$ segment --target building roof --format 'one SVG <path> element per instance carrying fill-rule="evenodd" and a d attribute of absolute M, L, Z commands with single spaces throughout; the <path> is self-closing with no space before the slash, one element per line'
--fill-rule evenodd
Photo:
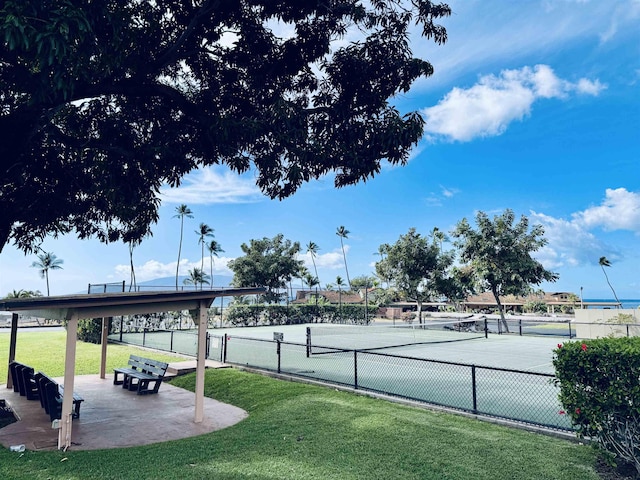
<path fill-rule="evenodd" d="M 165 311 L 192 310 L 198 308 L 200 302 L 207 302 L 209 306 L 213 300 L 219 297 L 258 294 L 264 293 L 267 289 L 250 287 L 249 288 L 225 288 L 190 291 L 125 292 L 39 297 L 4 299 L 0 300 L 0 311 L 11 311 L 39 317 L 53 319 L 68 320 L 72 313 L 77 313 L 80 318 L 95 318 L 131 314 L 151 313 Z"/>
<path fill-rule="evenodd" d="M 500 301 L 503 306 L 522 306 L 527 303 L 537 301 L 550 305 L 565 305 L 582 306 L 586 307 L 591 306 L 601 306 L 618 307 L 622 304 L 615 302 L 596 302 L 580 300 L 578 296 L 571 292 L 544 292 L 540 293 L 536 293 L 525 296 L 520 296 L 508 295 L 500 297 Z M 495 299 L 491 292 L 483 292 L 483 293 L 469 296 L 466 300 L 460 303 L 466 306 L 497 306 Z"/>
<path fill-rule="evenodd" d="M 296 292 L 296 299 L 291 303 L 298 304 L 302 304 L 309 303 L 310 299 L 314 299 L 316 295 L 324 301 L 334 304 L 360 304 L 364 302 L 364 299 L 358 294 L 329 290 L 301 290 Z"/>
<path fill-rule="evenodd" d="M 267 288 L 254 288 L 223 289 L 192 291 L 132 292 L 73 295 L 65 296 L 6 299 L 0 301 L 0 310 L 24 313 L 40 317 L 67 320 L 64 380 L 64 389 L 58 447 L 66 449 L 71 446 L 72 418 L 72 408 L 74 387 L 78 320 L 82 318 L 103 318 L 103 329 L 105 322 L 104 318 L 109 316 L 180 310 L 198 310 L 198 339 L 195 398 L 195 422 L 199 423 L 203 420 L 204 376 L 206 345 L 206 310 L 217 297 L 265 293 Z M 14 360 L 13 356 L 16 350 L 17 332 L 17 321 L 12 321 L 9 351 L 9 361 Z M 103 335 L 103 347 L 101 351 L 101 376 L 103 379 L 106 366 L 106 341 Z"/>

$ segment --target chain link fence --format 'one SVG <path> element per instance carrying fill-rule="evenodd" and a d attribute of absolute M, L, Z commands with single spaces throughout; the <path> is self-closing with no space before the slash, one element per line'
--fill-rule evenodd
<path fill-rule="evenodd" d="M 245 337 L 236 335 L 219 336 L 207 333 L 207 358 L 230 364 L 301 377 L 352 388 L 445 407 L 475 414 L 499 418 L 564 431 L 572 430 L 570 420 L 560 413 L 562 409 L 558 400 L 559 389 L 555 386 L 553 374 L 542 373 L 426 359 L 380 352 L 341 349 L 329 354 L 309 355 L 308 344 Z M 123 334 L 122 342 L 188 355 L 197 355 L 197 335 L 195 331 L 154 331 Z"/>
<path fill-rule="evenodd" d="M 559 389 L 554 384 L 555 375 L 550 374 L 498 368 L 410 357 L 379 352 L 352 350 L 338 350 L 334 353 L 307 357 L 307 345 L 280 341 L 261 340 L 244 337 L 233 336 L 226 339 L 223 361 L 232 364 L 245 366 L 327 382 L 353 388 L 446 407 L 481 415 L 485 415 L 560 430 L 572 430 L 570 420 L 560 413 L 562 409 L 558 400 Z"/>

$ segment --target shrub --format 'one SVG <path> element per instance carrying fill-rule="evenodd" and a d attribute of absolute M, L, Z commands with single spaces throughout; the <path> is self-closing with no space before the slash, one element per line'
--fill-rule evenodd
<path fill-rule="evenodd" d="M 79 340 L 89 343 L 97 344 L 101 344 L 102 324 L 102 318 L 96 318 L 94 319 L 81 319 L 78 321 L 77 336 Z M 112 325 L 112 321 L 108 321 L 109 332 L 111 332 Z"/>
<path fill-rule="evenodd" d="M 233 326 L 282 325 L 288 325 L 308 323 L 336 323 L 363 324 L 372 319 L 377 311 L 378 307 L 369 304 L 367 316 L 365 316 L 365 307 L 361 305 L 345 305 L 341 307 L 334 305 L 313 305 L 309 304 L 291 305 L 246 305 L 234 304 L 227 309 L 226 318 Z"/>
<path fill-rule="evenodd" d="M 560 388 L 559 398 L 564 410 L 577 428 L 579 436 L 593 439 L 603 448 L 615 456 L 632 463 L 640 475 L 640 337 L 629 338 L 605 338 L 586 341 L 568 342 L 554 350 L 553 364 L 556 370 L 556 382 Z"/>
<path fill-rule="evenodd" d="M 227 309 L 226 318 L 233 326 L 255 326 L 259 324 L 262 312 L 264 309 L 264 305 L 253 305 L 233 304 Z"/>
<path fill-rule="evenodd" d="M 523 307 L 524 311 L 531 313 L 547 313 L 547 305 L 545 302 L 538 300 L 533 300 L 525 303 Z"/>

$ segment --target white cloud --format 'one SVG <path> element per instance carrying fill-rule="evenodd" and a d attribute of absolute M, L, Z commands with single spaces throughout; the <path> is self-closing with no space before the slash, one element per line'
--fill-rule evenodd
<path fill-rule="evenodd" d="M 438 207 L 443 206 L 443 200 L 451 198 L 457 194 L 459 190 L 452 188 L 448 188 L 440 185 L 440 193 L 430 192 L 428 196 L 424 200 L 426 205 L 430 207 Z"/>
<path fill-rule="evenodd" d="M 134 265 L 136 280 L 140 282 L 149 280 L 159 278 L 175 275 L 176 267 L 176 262 L 169 263 L 165 264 L 156 260 L 150 260 L 142 265 Z M 130 265 L 126 264 L 118 264 L 114 269 L 118 278 L 128 277 L 130 273 Z M 189 261 L 185 259 L 181 261 L 181 265 Z"/>
<path fill-rule="evenodd" d="M 566 265 L 571 266 L 590 264 L 597 264 L 600 257 L 605 256 L 612 261 L 620 258 L 621 254 L 613 247 L 600 240 L 591 230 L 599 228 L 610 231 L 619 230 L 631 231 L 640 234 L 640 192 L 628 192 L 625 188 L 606 189 L 604 200 L 601 205 L 590 207 L 583 211 L 572 214 L 570 220 L 555 218 L 541 213 L 531 212 L 532 222 L 541 224 L 545 230 L 545 237 L 549 242 L 547 246 L 540 250 L 536 256 L 546 267 L 551 269 Z"/>
<path fill-rule="evenodd" d="M 445 45 L 424 47 L 425 52 L 415 49 L 431 62 L 436 70 L 433 77 L 419 80 L 412 91 L 431 89 L 436 85 L 443 85 L 490 65 L 500 65 L 511 64 L 521 58 L 546 58 L 557 54 L 579 43 L 591 46 L 596 42 L 604 43 L 625 42 L 626 36 L 637 37 L 637 26 L 640 15 L 640 0 L 618 0 L 614 2 L 553 0 L 517 2 L 517 8 L 512 8 L 515 2 L 508 0 L 495 0 L 488 2 L 461 0 L 452 0 L 447 3 L 453 8 L 453 15 L 440 22 L 447 28 L 448 40 Z M 412 37 L 414 45 L 425 45 L 424 40 L 419 41 L 419 30 L 417 26 Z M 477 21 L 482 18 L 492 21 Z"/>
<path fill-rule="evenodd" d="M 593 81 L 583 78 L 577 82 L 576 87 L 576 91 L 579 93 L 596 96 L 603 90 L 607 88 L 607 86 L 603 84 L 598 80 Z"/>
<path fill-rule="evenodd" d="M 583 264 L 594 264 L 602 254 L 613 250 L 577 222 L 556 218 L 540 213 L 532 212 L 532 222 L 541 224 L 545 230 L 545 237 L 549 242 L 547 246 L 537 252 L 536 258 L 547 268 L 556 268 L 562 266 L 577 266 Z"/>
<path fill-rule="evenodd" d="M 640 1 L 636 0 L 628 0 L 625 2 L 619 2 L 614 9 L 608 22 L 608 29 L 599 35 L 601 43 L 605 43 L 611 40 L 619 32 L 620 28 L 626 24 L 635 22 L 640 16 Z"/>
<path fill-rule="evenodd" d="M 344 261 L 342 251 L 342 249 L 336 249 L 330 252 L 322 254 L 320 253 L 315 256 L 315 264 L 318 269 L 323 269 L 334 270 L 344 268 Z M 310 253 L 304 253 L 297 258 L 304 261 L 306 267 L 313 273 L 313 263 Z M 344 248 L 347 255 L 350 249 L 349 245 L 345 244 Z"/>
<path fill-rule="evenodd" d="M 440 186 L 443 197 L 450 198 L 454 196 L 460 191 L 454 188 L 449 188 L 442 186 Z"/>
<path fill-rule="evenodd" d="M 576 221 L 588 228 L 601 227 L 606 230 L 629 230 L 640 234 L 640 193 L 630 192 L 623 188 L 607 189 L 605 193 L 605 198 L 602 204 L 598 206 L 591 207 L 574 215 Z"/>
<path fill-rule="evenodd" d="M 581 79 L 575 84 L 557 77 L 548 65 L 537 65 L 533 68 L 526 66 L 518 70 L 503 70 L 499 76 L 491 75 L 482 76 L 474 86 L 464 89 L 456 87 L 452 90 L 435 106 L 422 110 L 426 120 L 425 132 L 433 139 L 442 138 L 454 141 L 469 141 L 478 137 L 496 136 L 502 134 L 513 121 L 521 120 L 530 114 L 532 106 L 536 100 L 543 98 L 566 98 L 574 91 L 584 94 L 596 95 L 606 87 L 597 80 Z"/>
<path fill-rule="evenodd" d="M 176 262 L 163 263 L 156 260 L 150 260 L 141 265 L 134 265 L 135 273 L 137 282 L 142 282 L 159 278 L 175 276 L 176 272 Z M 223 275 L 232 275 L 231 270 L 227 267 L 228 263 L 233 258 L 224 257 L 214 258 L 214 275 L 218 274 Z M 200 268 L 201 264 L 201 260 L 191 261 L 185 258 L 180 261 L 179 275 L 187 275 L 189 270 L 195 267 Z M 119 264 L 114 267 L 116 278 L 129 277 L 130 273 L 130 266 L 127 264 Z M 209 263 L 209 257 L 205 257 L 204 261 L 205 269 L 205 273 L 209 273 L 210 264 Z"/>
<path fill-rule="evenodd" d="M 160 193 L 163 202 L 180 204 L 184 203 L 192 205 L 197 204 L 244 203 L 250 203 L 260 201 L 263 197 L 254 180 L 245 175 L 240 175 L 230 171 L 212 167 L 205 167 L 185 177 L 182 185 L 177 188 L 163 188 Z"/>

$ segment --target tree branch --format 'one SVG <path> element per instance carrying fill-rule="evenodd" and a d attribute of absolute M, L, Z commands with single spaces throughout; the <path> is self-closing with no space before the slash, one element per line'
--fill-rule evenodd
<path fill-rule="evenodd" d="M 153 70 L 159 70 L 176 60 L 177 54 L 181 48 L 191 36 L 198 26 L 202 23 L 203 19 L 213 11 L 219 8 L 220 4 L 220 0 L 207 0 L 200 8 L 193 17 L 185 29 L 175 43 L 166 49 L 153 64 Z"/>

